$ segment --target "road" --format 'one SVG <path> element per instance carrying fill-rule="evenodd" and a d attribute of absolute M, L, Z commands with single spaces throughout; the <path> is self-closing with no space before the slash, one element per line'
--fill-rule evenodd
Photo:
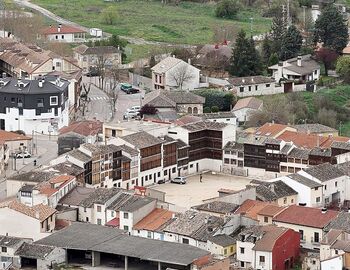
<path fill-rule="evenodd" d="M 107 94 L 97 87 L 97 77 L 89 77 L 83 76 L 83 83 L 87 84 L 91 84 L 91 89 L 89 93 L 90 102 L 88 108 L 88 110 L 85 115 L 85 119 L 91 120 L 95 118 L 98 120 L 105 122 L 117 122 L 123 120 L 123 116 L 127 109 L 133 106 L 140 105 L 145 94 L 144 89 L 138 94 L 126 94 L 118 87 L 117 91 L 119 91 L 114 118 L 112 120 L 112 105 Z"/>
<path fill-rule="evenodd" d="M 19 173 L 27 172 L 32 170 L 35 168 L 34 164 L 34 160 L 36 160 L 36 167 L 42 165 L 47 164 L 53 159 L 57 157 L 57 141 L 56 137 L 51 136 L 50 138 L 46 135 L 41 135 L 39 134 L 34 136 L 33 142 L 38 146 L 36 153 L 35 149 L 31 158 L 13 160 L 15 159 L 10 159 L 8 167 L 5 174 L 0 176 L 0 201 L 6 197 L 6 179 L 11 175 Z M 14 162 L 16 162 L 16 170 L 14 170 L 15 166 Z"/>

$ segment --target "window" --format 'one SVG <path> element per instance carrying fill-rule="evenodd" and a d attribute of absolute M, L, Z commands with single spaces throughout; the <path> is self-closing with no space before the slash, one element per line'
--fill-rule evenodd
<path fill-rule="evenodd" d="M 61 38 L 64 39 L 64 35 L 61 35 Z"/>
<path fill-rule="evenodd" d="M 317 243 L 319 242 L 319 233 L 318 232 L 314 232 L 314 242 Z"/>
<path fill-rule="evenodd" d="M 172 173 L 175 173 L 176 172 L 176 168 L 174 168 L 176 167 L 172 168 Z"/>
<path fill-rule="evenodd" d="M 164 171 L 164 176 L 168 175 L 167 174 L 167 170 Z"/>
<path fill-rule="evenodd" d="M 327 185 L 326 186 L 325 184 L 324 189 L 327 190 Z"/>
<path fill-rule="evenodd" d="M 126 225 L 123 226 L 125 227 L 123 227 L 125 231 L 128 231 L 129 229 L 130 228 Z"/>
<path fill-rule="evenodd" d="M 335 183 L 335 187 L 337 187 L 337 180 Z"/>
<path fill-rule="evenodd" d="M 243 269 L 245 266 L 245 262 L 241 261 L 240 264 Z"/>
<path fill-rule="evenodd" d="M 55 37 L 56 41 L 58 39 L 58 35 L 56 35 Z"/>
<path fill-rule="evenodd" d="M 157 176 L 160 177 L 161 175 L 159 171 Z"/>
<path fill-rule="evenodd" d="M 101 206 L 97 206 L 97 212 L 101 212 Z"/>
<path fill-rule="evenodd" d="M 128 213 L 126 212 L 125 211 L 123 217 L 124 215 L 124 219 L 128 219 L 129 217 Z"/>
<path fill-rule="evenodd" d="M 224 255 L 227 255 L 227 249 L 224 249 Z"/>
<path fill-rule="evenodd" d="M 267 223 L 268 223 L 268 217 L 266 215 L 264 218 L 264 222 Z"/>
<path fill-rule="evenodd" d="M 101 225 L 102 223 L 101 219 L 97 219 L 97 225 Z"/>
<path fill-rule="evenodd" d="M 244 92 L 244 87 L 241 87 L 239 88 L 240 92 Z"/>
<path fill-rule="evenodd" d="M 84 208 L 84 212 L 86 213 L 86 208 Z"/>
<path fill-rule="evenodd" d="M 111 216 L 114 217 L 114 211 L 111 211 Z"/>
<path fill-rule="evenodd" d="M 303 240 L 304 238 L 304 234 L 303 230 L 299 230 L 300 238 L 300 240 Z"/>
<path fill-rule="evenodd" d="M 267 89 L 269 86 L 270 88 L 270 84 L 266 84 Z"/>
<path fill-rule="evenodd" d="M 335 254 L 338 255 L 338 250 L 335 250 Z"/>
<path fill-rule="evenodd" d="M 284 198 L 284 204 L 288 203 L 287 202 L 287 198 Z"/>
<path fill-rule="evenodd" d="M 245 248 L 241 247 L 240 249 L 240 253 L 243 254 L 245 253 Z"/>
<path fill-rule="evenodd" d="M 251 91 L 252 87 L 253 86 L 249 86 L 248 88 L 250 92 Z"/>
<path fill-rule="evenodd" d="M 16 101 L 16 99 L 15 98 L 11 98 L 11 103 L 15 103 Z"/>
<path fill-rule="evenodd" d="M 56 96 L 51 96 L 50 99 L 50 104 L 51 106 L 58 105 L 58 97 Z"/>
<path fill-rule="evenodd" d="M 317 204 L 318 203 L 321 201 L 320 197 L 317 197 L 316 200 Z"/>
<path fill-rule="evenodd" d="M 319 190 L 318 189 L 318 187 L 315 187 L 315 191 Z"/>
<path fill-rule="evenodd" d="M 230 252 L 233 253 L 234 251 L 234 249 L 232 245 L 230 248 Z"/>
<path fill-rule="evenodd" d="M 7 251 L 7 247 L 1 247 L 1 251 L 4 253 L 8 252 Z"/>
<path fill-rule="evenodd" d="M 151 238 L 152 237 L 151 232 L 147 232 L 147 238 Z"/>
<path fill-rule="evenodd" d="M 259 256 L 259 262 L 261 263 L 265 263 L 265 256 Z"/>
<path fill-rule="evenodd" d="M 19 115 L 23 115 L 23 108 L 19 108 Z"/>
<path fill-rule="evenodd" d="M 258 91 L 258 85 L 256 85 L 255 88 L 256 91 Z"/>
<path fill-rule="evenodd" d="M 225 164 L 229 164 L 230 163 L 228 158 L 225 158 L 224 161 Z"/>
<path fill-rule="evenodd" d="M 189 239 L 183 238 L 182 241 L 183 244 L 189 244 Z"/>

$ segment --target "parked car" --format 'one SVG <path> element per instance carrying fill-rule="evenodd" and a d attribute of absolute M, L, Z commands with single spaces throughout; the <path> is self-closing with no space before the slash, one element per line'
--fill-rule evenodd
<path fill-rule="evenodd" d="M 31 154 L 27 151 L 23 151 L 25 152 L 21 152 L 16 154 L 16 158 L 30 158 L 31 156 Z"/>
<path fill-rule="evenodd" d="M 137 110 L 128 110 L 124 113 L 123 118 L 126 119 L 130 119 L 137 118 L 140 114 L 141 113 Z"/>
<path fill-rule="evenodd" d="M 99 71 L 95 68 L 90 68 L 89 70 L 85 75 L 88 77 L 92 77 L 99 76 Z"/>
<path fill-rule="evenodd" d="M 132 110 L 136 111 L 140 111 L 141 107 L 139 106 L 134 106 L 126 110 L 129 111 L 131 110 L 132 112 Z"/>
<path fill-rule="evenodd" d="M 159 184 L 164 184 L 165 182 L 165 180 L 163 179 L 159 180 L 156 182 Z"/>
<path fill-rule="evenodd" d="M 121 83 L 120 88 L 121 90 L 128 94 L 131 90 L 132 89 L 132 85 L 128 83 Z"/>
<path fill-rule="evenodd" d="M 180 176 L 179 177 L 175 177 L 175 178 L 171 180 L 171 183 L 186 184 L 186 177 Z"/>

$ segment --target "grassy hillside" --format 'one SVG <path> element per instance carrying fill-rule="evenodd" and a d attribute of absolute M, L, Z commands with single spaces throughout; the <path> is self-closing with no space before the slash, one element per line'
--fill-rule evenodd
<path fill-rule="evenodd" d="M 200 44 L 212 42 L 214 29 L 227 27 L 242 28 L 250 32 L 250 18 L 253 18 L 253 33 L 256 34 L 266 32 L 270 27 L 271 19 L 262 18 L 257 10 L 243 11 L 239 14 L 237 20 L 229 20 L 219 19 L 214 16 L 215 5 L 210 3 L 206 4 L 183 2 L 177 6 L 171 5 L 162 6 L 161 1 L 152 0 L 148 1 L 127 0 L 111 3 L 107 3 L 102 0 L 32 0 L 32 1 L 62 17 L 73 21 L 88 27 L 98 27 L 108 32 L 117 34 L 143 38 L 147 40 L 189 44 Z M 103 23 L 100 14 L 102 10 L 111 5 L 116 5 L 119 14 L 114 25 L 107 25 Z"/>

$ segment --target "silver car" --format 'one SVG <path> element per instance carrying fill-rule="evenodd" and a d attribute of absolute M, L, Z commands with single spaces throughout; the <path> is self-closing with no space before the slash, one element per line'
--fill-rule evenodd
<path fill-rule="evenodd" d="M 175 177 L 175 178 L 171 180 L 171 183 L 186 184 L 186 177 L 180 176 L 179 177 Z"/>

